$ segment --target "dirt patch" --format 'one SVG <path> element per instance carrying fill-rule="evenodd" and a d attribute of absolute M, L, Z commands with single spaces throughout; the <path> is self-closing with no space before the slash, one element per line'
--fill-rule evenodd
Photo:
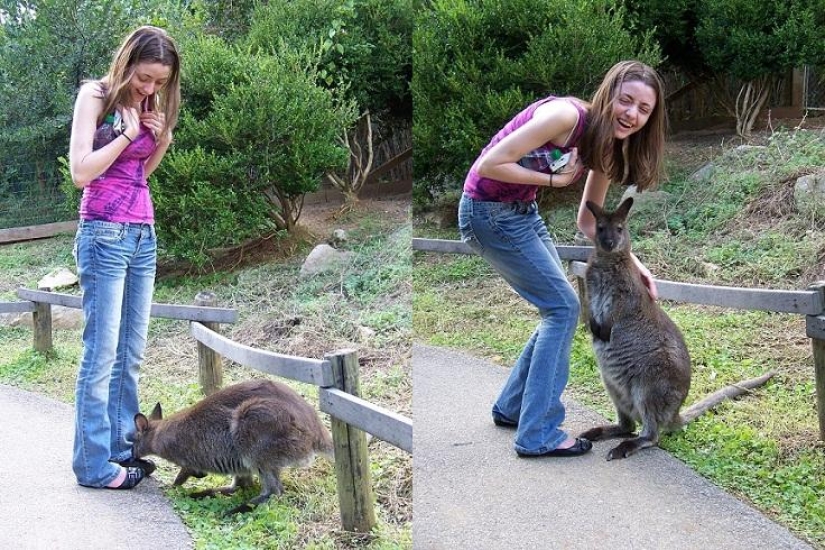
<path fill-rule="evenodd" d="M 374 216 L 381 225 L 397 225 L 410 217 L 411 193 L 404 194 L 363 199 L 349 207 L 337 202 L 323 202 L 310 204 L 305 206 L 298 221 L 297 227 L 289 235 L 273 234 L 249 241 L 239 246 L 216 251 L 211 263 L 200 270 L 187 262 L 163 262 L 158 265 L 158 279 L 202 273 L 226 272 L 292 257 L 301 249 L 328 241 L 336 229 L 350 230 L 356 228 L 365 215 Z"/>
<path fill-rule="evenodd" d="M 365 215 L 372 215 L 394 225 L 402 223 L 410 217 L 411 193 L 362 199 L 350 207 L 346 207 L 340 203 L 318 203 L 305 206 L 298 223 L 319 243 L 331 238 L 331 233 L 336 229 L 352 230 Z"/>

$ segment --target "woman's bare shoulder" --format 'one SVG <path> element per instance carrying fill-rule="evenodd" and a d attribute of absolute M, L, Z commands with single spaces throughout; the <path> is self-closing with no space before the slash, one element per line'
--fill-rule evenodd
<path fill-rule="evenodd" d="M 91 99 L 102 101 L 105 93 L 105 87 L 102 81 L 96 80 L 91 80 L 83 83 L 80 88 L 78 94 L 78 98 Z"/>
<path fill-rule="evenodd" d="M 573 127 L 578 121 L 579 117 L 579 109 L 576 105 L 583 106 L 581 102 L 574 98 L 560 97 L 544 103 L 536 108 L 534 116 L 546 121 L 552 119 L 565 126 Z"/>

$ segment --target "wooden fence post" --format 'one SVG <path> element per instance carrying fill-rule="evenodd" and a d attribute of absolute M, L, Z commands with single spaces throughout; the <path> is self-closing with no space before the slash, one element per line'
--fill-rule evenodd
<path fill-rule="evenodd" d="M 811 315 L 807 316 L 806 322 L 807 327 L 806 332 L 811 339 L 813 356 L 816 394 L 818 417 L 820 439 L 825 441 L 825 311 L 822 315 L 816 316 Z M 825 281 L 808 286 L 810 290 L 816 290 L 820 291 L 825 299 Z"/>
<path fill-rule="evenodd" d="M 33 326 L 33 344 L 35 351 L 46 354 L 51 353 L 53 348 L 52 327 L 52 315 L 51 304 L 40 302 L 35 302 L 35 309 L 32 314 Z"/>
<path fill-rule="evenodd" d="M 197 345 L 199 361 L 199 381 L 204 395 L 210 395 L 221 388 L 222 384 L 222 357 L 216 352 L 198 341 Z M 197 294 L 195 301 L 195 306 L 211 307 L 215 307 L 217 302 L 215 293 L 204 291 Z M 207 328 L 218 333 L 219 324 L 215 322 L 203 322 L 202 324 Z"/>
<path fill-rule="evenodd" d="M 587 301 L 586 283 L 584 277 L 577 277 L 576 278 L 578 294 L 581 308 L 580 311 L 580 322 L 587 328 L 589 324 L 589 309 Z M 579 246 L 593 246 L 593 242 L 583 234 L 585 233 L 578 229 L 574 237 L 574 245 Z M 568 263 L 569 268 L 572 267 L 572 261 Z"/>
<path fill-rule="evenodd" d="M 342 522 L 344 529 L 350 531 L 369 532 L 376 524 L 372 486 L 367 447 L 366 434 L 344 422 L 332 417 L 331 426 L 334 444 L 335 466 Z M 340 350 L 325 357 L 332 365 L 335 387 L 352 395 L 360 397 L 359 369 L 357 352 L 353 350 Z"/>

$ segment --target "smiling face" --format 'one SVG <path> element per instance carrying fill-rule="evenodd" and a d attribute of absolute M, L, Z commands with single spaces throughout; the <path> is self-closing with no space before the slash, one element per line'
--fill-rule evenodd
<path fill-rule="evenodd" d="M 622 83 L 612 102 L 614 137 L 619 140 L 624 139 L 640 130 L 647 122 L 656 107 L 656 92 L 652 87 L 642 81 L 634 80 L 629 80 Z"/>
<path fill-rule="evenodd" d="M 158 63 L 141 62 L 137 64 L 131 78 L 129 83 L 130 91 L 130 97 L 135 106 L 140 106 L 145 99 L 155 93 L 166 85 L 170 76 L 171 71 L 171 67 Z"/>

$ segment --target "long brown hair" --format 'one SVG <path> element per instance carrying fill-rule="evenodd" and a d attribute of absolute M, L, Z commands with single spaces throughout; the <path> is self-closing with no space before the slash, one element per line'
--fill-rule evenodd
<path fill-rule="evenodd" d="M 657 72 L 649 66 L 637 61 L 624 61 L 616 64 L 608 71 L 591 101 L 587 128 L 580 144 L 580 150 L 584 164 L 589 168 L 607 174 L 611 180 L 623 184 L 635 184 L 640 191 L 655 188 L 664 176 L 663 160 L 666 125 L 663 84 Z M 614 139 L 612 104 L 623 82 L 638 81 L 651 87 L 656 95 L 656 103 L 644 127 L 624 140 Z"/>
<path fill-rule="evenodd" d="M 126 104 L 129 96 L 128 86 L 138 63 L 159 63 L 170 68 L 169 78 L 166 83 L 155 95 L 153 109 L 158 109 L 165 114 L 165 132 L 172 130 L 176 125 L 180 103 L 180 60 L 175 42 L 165 30 L 151 26 L 141 26 L 127 36 L 117 51 L 107 74 L 100 82 L 103 102 L 103 111 L 97 122 L 99 126 L 105 117 L 118 107 Z"/>

